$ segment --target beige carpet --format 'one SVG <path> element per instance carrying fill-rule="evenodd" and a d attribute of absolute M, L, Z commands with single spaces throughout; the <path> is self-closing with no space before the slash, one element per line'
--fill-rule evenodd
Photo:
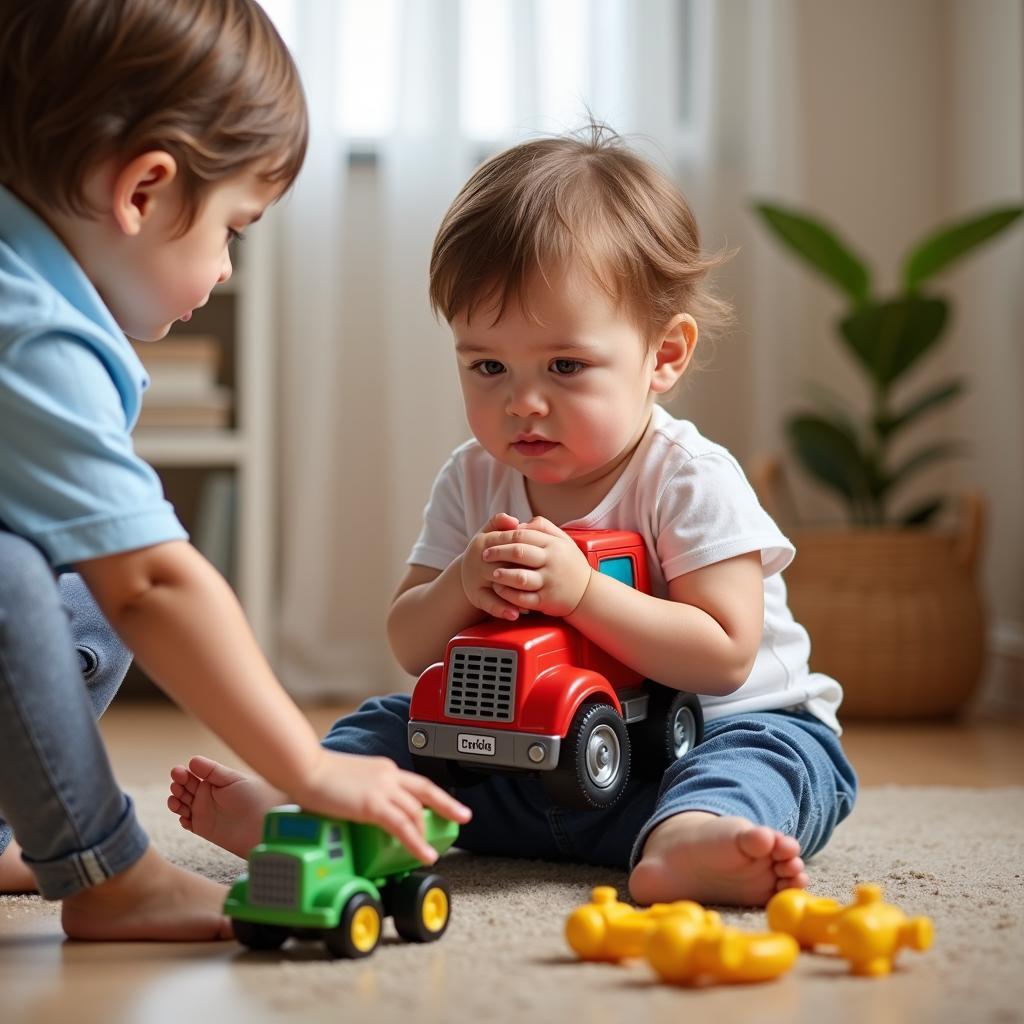
<path fill-rule="evenodd" d="M 777 982 L 754 986 L 691 990 L 662 986 L 642 961 L 626 967 L 576 963 L 560 934 L 566 913 L 587 899 L 592 884 L 624 885 L 624 875 L 602 869 L 448 854 L 442 867 L 453 888 L 453 919 L 447 934 L 435 945 L 415 946 L 399 943 L 390 932 L 374 957 L 358 962 L 329 962 L 316 947 L 290 945 L 282 954 L 238 954 L 240 1013 L 254 1020 L 285 1015 L 296 1020 L 409 1021 L 537 1022 L 549 1020 L 679 1022 L 681 1013 L 722 1014 L 721 1020 L 800 1021 L 828 1020 L 1005 1022 L 1024 1021 L 1024 788 L 989 789 L 883 787 L 864 790 L 855 812 L 811 866 L 812 892 L 847 900 L 857 880 L 883 883 L 888 898 L 912 914 L 927 914 L 935 920 L 936 943 L 928 953 L 902 952 L 897 973 L 881 981 L 848 977 L 843 962 L 804 954 L 791 973 Z M 225 881 L 233 877 L 241 863 L 182 831 L 161 806 L 165 791 L 156 787 L 135 794 L 156 843 L 177 861 Z M 762 912 L 726 912 L 727 921 L 754 930 L 765 926 Z"/>

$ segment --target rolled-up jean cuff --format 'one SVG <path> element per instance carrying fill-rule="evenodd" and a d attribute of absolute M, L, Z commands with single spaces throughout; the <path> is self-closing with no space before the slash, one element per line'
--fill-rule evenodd
<path fill-rule="evenodd" d="M 88 849 L 72 853 L 55 860 L 42 862 L 23 858 L 35 875 L 40 893 L 45 899 L 56 900 L 64 899 L 89 887 L 97 885 L 126 870 L 140 858 L 149 845 L 148 837 L 137 820 L 132 800 L 125 794 L 125 810 L 116 826 L 106 838 Z"/>
<path fill-rule="evenodd" d="M 631 872 L 641 858 L 644 846 L 652 831 L 665 820 L 685 812 L 698 811 L 722 817 L 731 816 L 749 817 L 751 813 L 750 804 L 741 800 L 731 807 L 723 805 L 711 806 L 711 801 L 703 800 L 690 803 L 682 802 L 662 807 L 646 822 L 638 834 L 630 854 L 628 868 Z"/>

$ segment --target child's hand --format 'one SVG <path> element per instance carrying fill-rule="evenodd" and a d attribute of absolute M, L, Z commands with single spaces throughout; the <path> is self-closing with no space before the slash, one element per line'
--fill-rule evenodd
<path fill-rule="evenodd" d="M 518 529 L 508 532 L 484 549 L 482 558 L 492 566 L 489 576 L 496 595 L 517 608 L 562 617 L 571 614 L 580 603 L 589 584 L 592 570 L 584 554 L 570 537 L 547 519 L 536 517 Z M 507 565 L 493 567 L 495 562 Z"/>
<path fill-rule="evenodd" d="M 422 808 L 426 806 L 451 820 L 464 824 L 472 817 L 469 809 L 423 776 L 402 770 L 389 758 L 336 753 L 321 748 L 321 757 L 314 770 L 313 780 L 304 793 L 295 795 L 303 808 L 318 813 L 348 820 L 373 823 L 390 832 L 417 858 L 425 864 L 433 864 L 439 855 L 425 840 Z"/>
<path fill-rule="evenodd" d="M 511 530 L 515 530 L 520 522 L 513 516 L 503 513 L 496 513 L 479 533 L 472 538 L 461 559 L 461 574 L 463 589 L 467 599 L 473 606 L 497 618 L 516 620 L 520 611 L 512 604 L 502 599 L 495 591 L 493 574 L 494 564 L 483 559 L 483 551 L 496 543 Z"/>

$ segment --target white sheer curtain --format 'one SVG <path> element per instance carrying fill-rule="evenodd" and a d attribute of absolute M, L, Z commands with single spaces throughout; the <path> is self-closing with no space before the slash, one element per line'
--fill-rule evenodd
<path fill-rule="evenodd" d="M 793 27 L 789 0 L 766 5 L 746 0 L 461 0 L 267 0 L 293 49 L 307 88 L 314 130 L 309 159 L 293 195 L 279 209 L 282 410 L 280 670 L 295 695 L 352 698 L 393 688 L 404 681 L 388 654 L 383 626 L 388 600 L 416 532 L 433 477 L 452 447 L 467 437 L 446 326 L 435 323 L 426 302 L 428 259 L 434 233 L 448 204 L 481 156 L 527 135 L 578 128 L 589 115 L 611 124 L 675 175 L 695 206 L 708 246 L 735 245 L 756 236 L 744 208 L 753 189 L 781 196 L 793 191 L 790 59 Z M 721 279 L 720 290 L 740 304 L 741 324 L 758 323 L 757 345 L 745 334 L 721 342 L 712 365 L 675 399 L 672 406 L 742 455 L 776 427 L 779 383 L 786 370 L 775 346 L 786 330 L 772 299 L 779 262 L 757 238 Z M 777 327 L 761 330 L 770 314 Z"/>

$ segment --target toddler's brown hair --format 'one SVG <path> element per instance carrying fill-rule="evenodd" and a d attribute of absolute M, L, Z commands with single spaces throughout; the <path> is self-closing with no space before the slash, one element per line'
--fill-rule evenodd
<path fill-rule="evenodd" d="M 430 266 L 430 300 L 434 310 L 450 322 L 458 314 L 469 318 L 480 303 L 494 303 L 499 320 L 510 301 L 518 301 L 526 313 L 525 288 L 533 273 L 544 275 L 577 260 L 617 305 L 627 309 L 652 345 L 665 325 L 679 312 L 691 313 L 703 331 L 719 329 L 731 319 L 729 305 L 713 296 L 704 284 L 705 276 L 724 256 L 702 252 L 697 223 L 680 190 L 656 167 L 628 149 L 620 136 L 606 126 L 595 123 L 569 135 L 532 140 L 503 151 L 478 167 L 448 209 L 435 239 Z"/>
<path fill-rule="evenodd" d="M 0 0 L 0 181 L 36 208 L 91 215 L 84 193 L 84 178 L 99 162 L 114 155 L 130 159 L 152 149 L 166 150 L 177 160 L 183 191 L 182 232 L 191 226 L 208 186 L 253 166 L 285 192 L 296 176 L 304 159 L 308 134 L 306 106 L 297 70 L 284 43 L 262 8 L 253 0 Z"/>

